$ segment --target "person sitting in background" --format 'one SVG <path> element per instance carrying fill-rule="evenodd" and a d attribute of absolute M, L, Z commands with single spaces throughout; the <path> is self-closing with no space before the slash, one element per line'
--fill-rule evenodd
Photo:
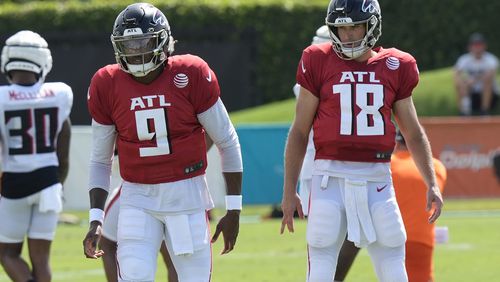
<path fill-rule="evenodd" d="M 488 114 L 494 109 L 497 102 L 499 93 L 495 78 L 498 67 L 498 58 L 487 51 L 487 44 L 485 38 L 480 33 L 475 33 L 470 36 L 468 47 L 468 52 L 459 57 L 455 65 L 455 85 L 458 97 L 458 106 L 461 115 L 484 115 Z"/>
<path fill-rule="evenodd" d="M 435 224 L 428 221 L 431 214 L 426 208 L 426 186 L 423 179 L 418 170 L 416 165 L 409 152 L 403 135 L 398 131 L 396 135 L 396 143 L 395 152 L 391 159 L 391 168 L 396 198 L 401 212 L 407 235 L 405 261 L 407 273 L 410 282 L 430 282 L 434 281 L 433 268 L 433 252 L 435 241 Z M 340 251 L 335 278 L 336 282 L 344 281 L 347 274 L 359 250 L 352 242 L 345 240 Z M 437 181 L 442 193 L 446 183 L 447 175 L 446 169 L 439 159 L 433 159 Z M 377 191 L 382 190 L 386 188 L 381 186 Z"/>

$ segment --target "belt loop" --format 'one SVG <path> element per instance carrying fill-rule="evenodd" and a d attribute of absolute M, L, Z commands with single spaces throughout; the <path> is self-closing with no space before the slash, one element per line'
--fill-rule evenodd
<path fill-rule="evenodd" d="M 327 188 L 328 184 L 329 176 L 327 175 L 323 175 L 320 187 L 321 187 L 322 190 L 325 190 Z"/>

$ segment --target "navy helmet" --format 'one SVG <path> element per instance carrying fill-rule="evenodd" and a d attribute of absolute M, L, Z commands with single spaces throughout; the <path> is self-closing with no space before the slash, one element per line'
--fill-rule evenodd
<path fill-rule="evenodd" d="M 147 3 L 136 3 L 128 6 L 117 16 L 113 28 L 111 39 L 115 53 L 115 57 L 122 70 L 131 74 L 137 77 L 141 77 L 158 68 L 167 58 L 174 50 L 174 45 L 175 41 L 172 36 L 170 26 L 166 17 L 159 9 L 152 5 Z"/>
<path fill-rule="evenodd" d="M 377 0 L 331 0 L 327 10 L 326 23 L 329 28 L 331 38 L 333 42 L 333 49 L 340 58 L 345 59 L 354 59 L 362 55 L 375 45 L 381 34 L 382 20 L 380 7 Z M 338 27 L 345 26 L 352 26 L 357 24 L 366 24 L 366 33 L 363 39 L 355 42 L 341 42 L 338 33 Z"/>

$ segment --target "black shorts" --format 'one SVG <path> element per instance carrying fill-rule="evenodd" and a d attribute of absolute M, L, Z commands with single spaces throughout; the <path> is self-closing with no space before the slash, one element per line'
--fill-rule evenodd
<path fill-rule="evenodd" d="M 472 92 L 470 96 L 471 98 L 471 109 L 472 115 L 476 115 L 483 114 L 481 107 L 482 101 L 482 93 L 476 92 Z M 491 102 L 487 112 L 490 112 L 495 108 L 498 101 L 498 97 L 497 93 L 493 92 Z"/>
<path fill-rule="evenodd" d="M 45 167 L 29 172 L 22 173 L 4 172 L 1 179 L 2 187 L 1 196 L 10 199 L 20 199 L 36 193 L 54 184 L 59 183 L 58 172 L 58 167 L 54 166 L 48 166 L 50 167 Z"/>

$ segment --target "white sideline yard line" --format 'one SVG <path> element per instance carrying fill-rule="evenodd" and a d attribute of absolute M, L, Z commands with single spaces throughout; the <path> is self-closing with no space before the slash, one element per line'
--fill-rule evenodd
<path fill-rule="evenodd" d="M 459 251 L 464 251 L 476 249 L 476 248 L 473 244 L 465 243 L 447 243 L 443 244 L 435 244 L 441 248 L 446 250 Z"/>
<path fill-rule="evenodd" d="M 445 217 L 500 217 L 500 210 L 496 209 L 497 210 L 467 210 L 447 211 L 443 211 L 442 216 Z"/>
<path fill-rule="evenodd" d="M 53 280 L 55 279 L 60 280 L 70 278 L 72 278 L 76 276 L 82 276 L 82 274 L 88 276 L 103 276 L 104 274 L 104 270 L 103 268 L 100 268 L 96 269 L 79 270 L 73 271 L 54 271 L 53 269 Z"/>
<path fill-rule="evenodd" d="M 301 258 L 305 256 L 307 252 L 303 251 L 298 251 L 290 252 L 282 251 L 284 252 L 273 251 L 270 251 L 266 252 L 257 252 L 253 253 L 247 252 L 235 252 L 231 254 L 231 257 L 226 257 L 229 259 L 239 259 L 258 258 L 262 259 L 264 257 L 269 258 L 267 257 L 272 257 L 277 258 L 275 257 L 286 258 L 297 258 L 295 257 Z"/>

